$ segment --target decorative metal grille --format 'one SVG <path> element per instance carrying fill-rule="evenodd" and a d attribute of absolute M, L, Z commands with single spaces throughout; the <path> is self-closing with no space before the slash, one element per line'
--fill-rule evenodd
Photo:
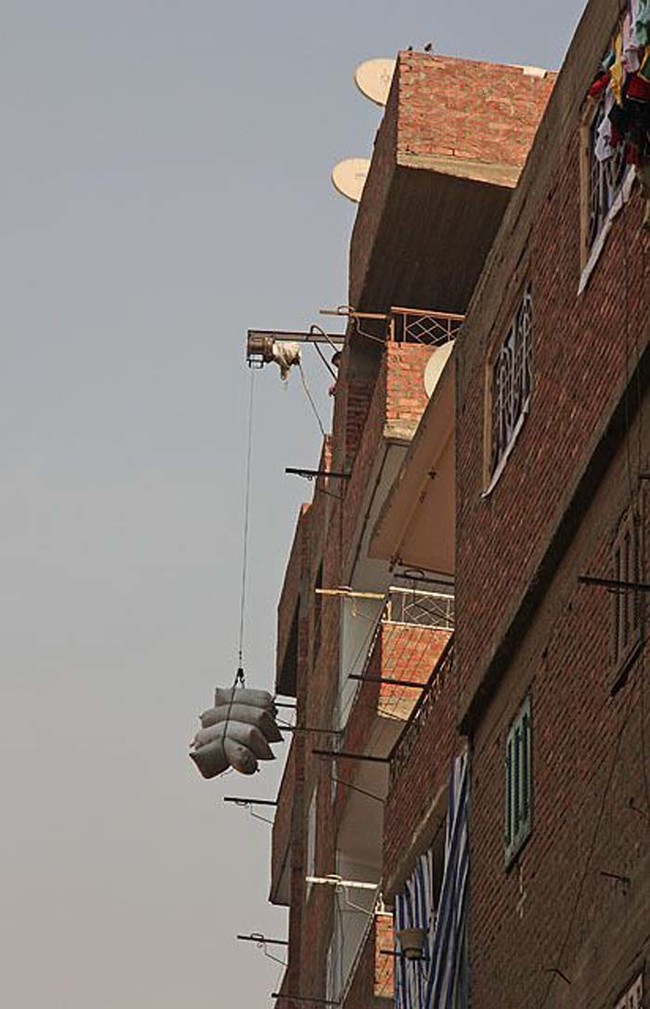
<path fill-rule="evenodd" d="M 392 308 L 391 315 L 393 338 L 398 342 L 416 343 L 433 346 L 441 346 L 455 339 L 464 321 L 464 316 L 452 314 L 401 308 Z"/>
<path fill-rule="evenodd" d="M 643 972 L 636 979 L 629 989 L 616 1004 L 615 1009 L 642 1009 L 643 1001 Z"/>
<path fill-rule="evenodd" d="M 532 322 L 532 299 L 530 283 L 526 288 L 521 302 L 504 341 L 499 350 L 492 366 L 492 437 L 491 474 L 495 472 L 500 462 L 506 455 L 518 432 L 529 404 L 531 388 Z"/>
<path fill-rule="evenodd" d="M 431 592 L 425 592 L 399 587 L 392 587 L 389 591 L 388 604 L 385 613 L 384 619 L 390 622 L 416 625 L 430 627 L 435 629 L 454 630 L 454 595 Z"/>
<path fill-rule="evenodd" d="M 623 144 L 613 151 L 612 156 L 604 161 L 599 160 L 596 155 L 599 132 L 608 112 L 605 96 L 598 105 L 589 130 L 589 195 L 587 233 L 587 251 L 591 250 L 604 224 L 617 196 L 622 184 L 626 168 Z"/>

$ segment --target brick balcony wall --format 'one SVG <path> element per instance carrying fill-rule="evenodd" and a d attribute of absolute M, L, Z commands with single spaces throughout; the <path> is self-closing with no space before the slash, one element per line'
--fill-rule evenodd
<path fill-rule="evenodd" d="M 397 678 L 417 683 L 426 683 L 449 638 L 449 632 L 423 626 L 382 622 L 363 675 L 370 677 Z M 417 690 L 392 684 L 368 681 L 360 684 L 349 718 L 341 748 L 349 752 L 364 753 L 379 716 L 405 722 L 420 696 Z M 335 806 L 338 823 L 350 794 L 348 789 L 338 786 Z M 357 769 L 354 761 L 339 760 L 341 775 L 346 780 L 353 780 Z"/>
<path fill-rule="evenodd" d="M 383 873 L 386 896 L 393 897 L 395 879 L 408 875 L 414 866 L 416 857 L 425 850 L 417 846 L 421 831 L 435 798 L 442 792 L 447 784 L 454 757 L 463 749 L 463 743 L 458 734 L 456 724 L 457 702 L 457 685 L 453 668 L 438 677 L 434 676 L 435 683 L 430 698 L 422 699 L 431 706 L 422 726 L 407 722 L 400 741 L 404 740 L 409 732 L 413 735 L 408 744 L 412 747 L 406 761 L 392 777 L 390 789 L 385 803 Z"/>
<path fill-rule="evenodd" d="M 525 161 L 534 135 L 556 80 L 556 74 L 550 72 L 543 78 L 525 75 L 519 67 L 503 66 L 445 56 L 427 56 L 421 53 L 405 52 L 399 56 L 399 112 L 397 136 L 398 158 L 403 155 L 446 155 L 465 160 L 522 167 Z"/>
<path fill-rule="evenodd" d="M 369 264 L 377 254 L 376 243 L 383 218 L 392 210 L 391 197 L 398 186 L 397 179 L 410 167 L 426 169 L 435 157 L 497 165 L 520 169 L 523 165 L 557 75 L 549 73 L 542 79 L 524 75 L 520 68 L 413 52 L 400 52 L 383 119 L 376 137 L 371 167 L 353 229 L 349 258 L 350 302 L 359 309 L 378 308 L 362 303 Z"/>
<path fill-rule="evenodd" d="M 394 958 L 380 953 L 384 949 L 393 950 L 393 935 L 392 920 L 390 916 L 381 915 L 374 918 L 374 926 L 371 927 L 365 940 L 345 999 L 343 1003 L 344 1009 L 385 1009 L 392 1004 L 393 994 L 393 974 Z"/>
<path fill-rule="evenodd" d="M 351 476 L 345 491 L 343 527 L 343 540 L 346 552 L 351 548 L 362 514 L 363 505 L 367 495 L 369 482 L 383 438 L 390 437 L 408 441 L 413 435 L 428 401 L 424 387 L 424 370 L 432 352 L 430 347 L 414 344 L 387 343 L 368 409 Z"/>

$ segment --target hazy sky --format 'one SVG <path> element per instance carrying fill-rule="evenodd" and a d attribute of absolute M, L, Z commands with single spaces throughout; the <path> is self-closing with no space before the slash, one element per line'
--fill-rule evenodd
<path fill-rule="evenodd" d="M 355 210 L 329 184 L 329 169 L 342 157 L 369 155 L 381 112 L 356 92 L 351 76 L 358 62 L 432 40 L 443 54 L 558 67 L 582 8 L 582 0 L 464 2 L 363 0 L 323 3 L 186 0 L 3 0 L 1 215 L 0 523 L 1 661 L 0 670 L 0 950 L 0 1005 L 20 1009 L 179 1009 L 190 1005 L 268 1007 L 281 970 L 253 947 L 233 940 L 238 931 L 285 935 L 285 914 L 266 905 L 270 827 L 221 802 L 228 793 L 274 797 L 279 767 L 250 781 L 236 775 L 203 783 L 187 758 L 187 745 L 215 684 L 231 682 L 236 664 L 246 405 L 245 329 L 308 327 L 322 306 L 346 302 L 347 244 Z M 299 503 L 310 488 L 283 473 L 285 465 L 316 465 L 319 430 L 295 375 L 285 390 L 271 368 L 256 375 L 250 586 L 246 663 L 250 686 L 272 686 L 275 608 Z M 325 413 L 327 373 L 307 352 L 307 375 Z"/>

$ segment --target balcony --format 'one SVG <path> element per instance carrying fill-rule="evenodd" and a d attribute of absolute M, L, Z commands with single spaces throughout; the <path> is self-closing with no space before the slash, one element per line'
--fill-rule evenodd
<path fill-rule="evenodd" d="M 436 704 L 453 673 L 455 648 L 454 639 L 450 638 L 447 645 L 436 664 L 426 685 L 412 711 L 405 727 L 391 754 L 390 764 L 391 786 L 405 768 L 425 728 L 435 709 Z"/>
<path fill-rule="evenodd" d="M 438 292 L 438 307 L 458 312 L 465 310 L 516 183 L 553 85 L 553 74 L 537 79 L 525 76 L 521 68 L 402 51 L 398 57 L 388 101 L 375 142 L 372 161 L 354 225 L 350 254 L 350 302 L 358 308 L 384 309 L 396 301 L 413 305 L 426 304 L 432 290 Z M 481 94 L 481 102 L 467 102 L 467 94 Z"/>
<path fill-rule="evenodd" d="M 387 313 L 357 311 L 345 305 L 339 308 L 322 310 L 322 315 L 348 318 L 348 334 L 352 339 L 356 337 L 398 344 L 417 344 L 434 348 L 443 346 L 455 340 L 461 329 L 465 316 L 461 314 L 422 309 L 399 307 L 391 307 Z"/>
<path fill-rule="evenodd" d="M 351 732 L 358 737 L 365 723 L 369 735 L 375 717 L 403 722 L 409 718 L 420 695 L 417 685 L 425 685 L 454 628 L 454 595 L 450 592 L 431 592 L 416 588 L 392 586 L 385 597 L 376 595 L 374 626 L 369 624 L 372 600 L 367 601 L 363 611 L 352 594 L 350 600 L 344 600 L 343 625 L 347 651 L 359 660 L 349 671 L 348 681 L 344 688 L 344 707 L 349 713 Z"/>
<path fill-rule="evenodd" d="M 454 638 L 450 637 L 431 673 L 426 684 L 390 754 L 389 787 L 384 809 L 384 849 L 383 854 L 384 896 L 388 899 L 402 888 L 413 868 L 417 856 L 430 846 L 439 829 L 445 813 L 449 770 L 460 742 L 456 730 L 457 699 L 454 672 L 455 655 Z"/>

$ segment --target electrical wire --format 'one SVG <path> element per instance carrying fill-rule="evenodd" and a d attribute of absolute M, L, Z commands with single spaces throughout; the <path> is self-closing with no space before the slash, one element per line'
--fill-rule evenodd
<path fill-rule="evenodd" d="M 245 475 L 244 516 L 242 542 L 242 565 L 238 654 L 238 678 L 243 681 L 243 659 L 246 601 L 248 564 L 248 548 L 249 542 L 252 454 L 253 419 L 254 411 L 254 380 L 255 370 L 250 369 L 250 379 L 246 462 Z"/>
<path fill-rule="evenodd" d="M 383 805 L 386 800 L 362 788 L 335 776 L 332 776 L 331 781 L 335 784 L 339 784 L 361 794 L 378 802 Z"/>
<path fill-rule="evenodd" d="M 301 362 L 299 360 L 298 366 L 304 390 L 320 429 L 323 438 L 327 438 L 327 434 L 319 414 L 314 400 L 308 386 L 304 370 Z"/>

